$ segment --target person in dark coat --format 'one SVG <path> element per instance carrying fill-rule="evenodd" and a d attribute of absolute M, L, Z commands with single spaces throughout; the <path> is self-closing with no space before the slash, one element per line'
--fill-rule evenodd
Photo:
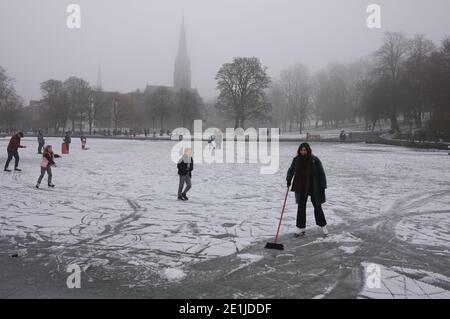
<path fill-rule="evenodd" d="M 42 150 L 45 144 L 45 140 L 42 132 L 39 128 L 37 139 L 38 141 L 38 154 L 42 154 Z"/>
<path fill-rule="evenodd" d="M 22 170 L 18 168 L 20 157 L 19 159 L 18 149 L 21 148 L 26 148 L 26 146 L 22 146 L 21 143 L 21 138 L 24 136 L 22 132 L 20 132 L 11 137 L 11 138 L 7 148 L 8 157 L 4 168 L 4 171 L 8 172 L 12 171 L 8 169 L 10 161 L 11 161 L 14 156 L 15 159 L 15 171 L 20 171 Z"/>
<path fill-rule="evenodd" d="M 302 143 L 298 149 L 297 155 L 293 160 L 288 170 L 286 179 L 288 188 L 292 186 L 291 190 L 295 192 L 296 202 L 298 205 L 296 226 L 297 228 L 296 236 L 304 236 L 306 225 L 306 207 L 308 196 L 311 196 L 311 201 L 314 207 L 314 212 L 316 224 L 321 227 L 324 235 L 328 235 L 327 224 L 323 210 L 321 205 L 326 202 L 325 190 L 327 186 L 326 176 L 321 161 L 317 157 L 312 154 L 311 148 L 308 143 Z"/>
<path fill-rule="evenodd" d="M 177 165 L 179 178 L 178 199 L 181 200 L 188 200 L 186 193 L 190 190 L 191 186 L 191 180 L 193 168 L 193 161 L 191 149 L 187 148 L 184 153 L 184 154 L 179 161 Z M 183 190 L 184 184 L 186 184 L 186 188 Z"/>
<path fill-rule="evenodd" d="M 67 131 L 63 140 L 64 144 L 65 143 L 67 147 L 67 153 L 69 153 L 69 146 L 71 142 L 71 139 L 69 131 L 68 133 Z"/>
<path fill-rule="evenodd" d="M 80 140 L 81 140 L 82 150 L 85 150 L 86 148 L 87 138 L 83 135 L 81 135 Z"/>

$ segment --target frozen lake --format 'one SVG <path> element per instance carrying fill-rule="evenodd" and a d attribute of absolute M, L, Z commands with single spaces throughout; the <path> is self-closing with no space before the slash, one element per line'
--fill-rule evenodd
<path fill-rule="evenodd" d="M 170 151 L 175 142 L 88 139 L 88 150 L 82 152 L 79 139 L 73 138 L 70 155 L 56 160 L 58 166 L 53 169 L 54 189 L 47 189 L 46 176 L 39 191 L 34 188 L 38 177 L 40 160 L 35 138 L 24 138 L 21 143 L 29 148 L 20 150 L 22 173 L 0 173 L 0 238 L 23 250 L 23 258 L 31 258 L 30 250 L 39 251 L 33 258 L 55 257 L 59 266 L 76 263 L 85 269 L 90 282 L 102 279 L 100 274 L 109 271 L 131 273 L 133 287 L 162 285 L 175 286 L 184 280 L 193 284 L 197 266 L 223 267 L 232 272 L 243 271 L 252 265 L 263 265 L 266 259 L 275 258 L 271 251 L 267 256 L 257 248 L 274 237 L 285 190 L 285 174 L 299 143 L 280 143 L 280 169 L 275 175 L 260 175 L 260 164 L 195 164 L 189 202 L 178 201 L 176 195 L 178 180 L 176 165 L 170 159 Z M 313 219 L 312 205 L 308 203 L 306 251 L 312 253 L 333 245 L 335 255 L 350 256 L 362 252 L 357 262 L 361 267 L 380 256 L 381 250 L 371 250 L 369 245 L 377 240 L 377 230 L 386 241 L 384 248 L 393 242 L 430 256 L 429 260 L 418 258 L 416 265 L 402 272 L 397 264 L 377 258 L 386 275 L 385 290 L 374 291 L 358 286 L 356 297 L 450 297 L 450 271 L 436 264 L 447 265 L 450 255 L 450 158 L 445 151 L 428 151 L 378 145 L 312 143 L 313 153 L 321 159 L 328 179 L 327 200 L 324 209 L 329 225 L 330 237 L 322 239 Z M 296 205 L 291 192 L 281 232 L 289 245 L 292 241 L 291 235 L 295 230 Z M 335 289 L 338 280 L 329 280 L 318 288 L 319 293 L 313 296 L 297 294 L 293 296 L 325 297 Z M 231 293 L 209 293 L 207 297 L 278 296 L 262 290 L 260 294 Z M 301 250 L 297 245 L 296 250 L 288 253 L 286 259 L 301 270 L 301 262 L 294 264 Z M 405 283 L 402 276 L 410 280 L 415 288 L 395 290 L 396 282 Z M 0 139 L 1 161 L 4 166 L 8 139 Z M 47 142 L 59 153 L 61 139 L 48 138 Z M 99 272 L 89 274 L 94 268 Z"/>

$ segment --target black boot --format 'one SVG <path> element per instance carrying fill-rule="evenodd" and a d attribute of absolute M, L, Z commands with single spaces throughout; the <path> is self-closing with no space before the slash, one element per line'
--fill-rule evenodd
<path fill-rule="evenodd" d="M 179 195 L 178 198 L 178 200 L 180 200 L 184 201 L 185 200 L 183 196 L 181 195 Z"/>
<path fill-rule="evenodd" d="M 4 170 L 6 172 L 11 172 L 11 170 L 5 167 Z"/>
<path fill-rule="evenodd" d="M 182 197 L 184 200 L 188 200 L 188 196 L 187 198 L 186 193 L 184 193 L 183 192 Z"/>
<path fill-rule="evenodd" d="M 54 188 L 56 186 L 54 184 L 50 183 L 49 182 L 48 187 Z"/>
<path fill-rule="evenodd" d="M 23 171 L 21 169 L 17 168 L 13 169 L 16 171 L 20 171 L 18 172 Z"/>

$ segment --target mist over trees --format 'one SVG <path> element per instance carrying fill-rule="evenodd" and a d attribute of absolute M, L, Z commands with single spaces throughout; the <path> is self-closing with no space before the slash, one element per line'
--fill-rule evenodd
<path fill-rule="evenodd" d="M 274 82 L 268 91 L 269 99 L 273 106 L 272 116 L 274 125 L 285 131 L 303 131 L 304 123 L 313 122 L 315 127 L 338 128 L 346 123 L 364 121 L 366 129 L 374 130 L 378 122 L 389 120 L 392 133 L 400 133 L 401 125 L 408 130 L 426 128 L 430 138 L 450 138 L 450 38 L 445 39 L 439 47 L 423 35 L 418 35 L 409 40 L 400 32 L 387 32 L 379 49 L 367 58 L 348 64 L 331 64 L 313 75 L 309 75 L 305 66 L 295 64 L 281 72 L 279 79 Z"/>
<path fill-rule="evenodd" d="M 16 92 L 13 79 L 0 66 L 0 126 L 3 130 L 14 127 L 27 128 L 31 130 L 43 129 L 48 132 L 60 133 L 68 130 L 81 133 L 91 133 L 97 129 L 102 131 L 143 130 L 150 132 L 159 132 L 181 127 L 191 129 L 194 119 L 202 119 L 223 128 L 227 126 L 241 127 L 250 126 L 278 127 L 285 132 L 305 133 L 306 127 L 337 129 L 351 123 L 364 123 L 365 130 L 375 130 L 380 122 L 389 122 L 391 133 L 410 132 L 415 129 L 425 129 L 430 139 L 450 138 L 450 36 L 439 43 L 434 43 L 422 34 L 409 39 L 399 32 L 387 32 L 378 50 L 366 57 L 348 64 L 333 63 L 312 74 L 306 65 L 299 63 L 290 66 L 281 72 L 278 78 L 270 78 L 265 67 L 257 57 L 237 57 L 220 67 L 215 78 L 218 95 L 214 102 L 205 104 L 196 90 L 190 89 L 175 90 L 171 87 L 159 86 L 147 86 L 144 91 L 138 90 L 130 93 L 106 92 L 93 87 L 85 80 L 73 76 L 63 81 L 50 79 L 39 84 L 43 97 L 38 101 L 32 101 L 29 108 L 24 108 L 22 100 Z"/>
<path fill-rule="evenodd" d="M 0 128 L 2 127 L 6 128 L 13 127 L 20 119 L 20 113 L 19 111 L 23 105 L 23 102 L 16 92 L 14 85 L 14 79 L 10 77 L 7 73 L 5 69 L 0 66 Z"/>

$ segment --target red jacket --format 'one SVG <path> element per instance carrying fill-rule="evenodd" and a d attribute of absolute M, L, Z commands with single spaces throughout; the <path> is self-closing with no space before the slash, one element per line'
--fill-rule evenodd
<path fill-rule="evenodd" d="M 20 146 L 21 138 L 19 134 L 15 134 L 17 135 L 12 136 L 8 145 L 7 150 L 9 152 L 15 152 L 19 149 L 17 148 L 21 148 L 25 147 L 21 145 Z"/>

